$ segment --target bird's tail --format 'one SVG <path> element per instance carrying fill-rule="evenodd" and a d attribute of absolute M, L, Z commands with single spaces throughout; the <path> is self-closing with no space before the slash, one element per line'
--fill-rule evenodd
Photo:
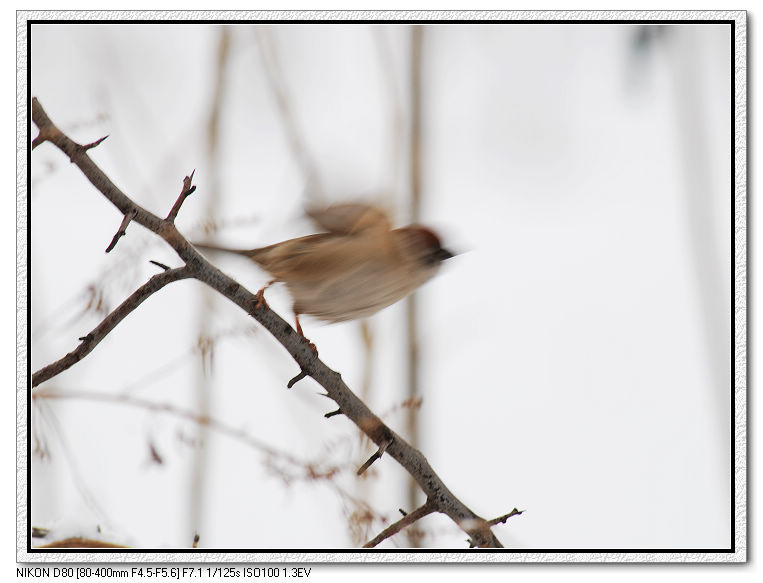
<path fill-rule="evenodd" d="M 193 243 L 195 248 L 203 252 L 220 252 L 238 254 L 249 258 L 256 262 L 269 247 L 249 249 L 235 249 L 217 246 L 215 245 L 203 243 Z"/>

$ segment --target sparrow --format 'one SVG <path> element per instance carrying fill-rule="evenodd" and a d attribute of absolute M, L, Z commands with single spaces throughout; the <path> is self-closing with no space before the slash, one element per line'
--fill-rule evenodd
<path fill-rule="evenodd" d="M 369 317 L 384 308 L 408 296 L 437 273 L 443 261 L 454 255 L 442 246 L 440 239 L 431 228 L 416 224 L 393 229 L 387 213 L 378 207 L 360 203 L 341 203 L 319 209 L 308 210 L 307 214 L 324 232 L 296 238 L 254 249 L 231 249 L 204 243 L 194 244 L 201 251 L 220 251 L 242 255 L 252 260 L 274 278 L 258 292 L 258 305 L 264 301 L 264 289 L 277 282 L 284 283 L 292 298 L 297 332 L 305 338 L 298 316 L 305 314 L 330 322 L 339 322 Z"/>

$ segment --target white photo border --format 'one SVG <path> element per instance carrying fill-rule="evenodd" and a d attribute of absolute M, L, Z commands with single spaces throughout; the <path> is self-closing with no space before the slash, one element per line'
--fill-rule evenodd
<path fill-rule="evenodd" d="M 232 563 L 397 563 L 563 563 L 574 562 L 597 563 L 711 563 L 746 562 L 747 558 L 747 268 L 747 15 L 745 11 L 314 11 L 17 11 L 17 411 L 17 561 L 25 563 Z M 31 549 L 28 519 L 28 443 L 27 424 L 30 393 L 28 362 L 28 240 L 28 166 L 31 124 L 28 112 L 28 21 L 56 21 L 60 20 L 105 21 L 149 20 L 154 21 L 291 21 L 306 20 L 329 21 L 497 21 L 535 20 L 582 21 L 733 21 L 734 65 L 733 129 L 734 133 L 734 198 L 733 202 L 734 224 L 733 264 L 734 274 L 734 404 L 733 408 L 734 486 L 733 515 L 734 547 L 727 551 L 680 552 L 640 551 L 526 551 L 472 549 L 435 551 L 287 551 L 247 552 L 240 550 L 189 551 L 79 551 Z"/>

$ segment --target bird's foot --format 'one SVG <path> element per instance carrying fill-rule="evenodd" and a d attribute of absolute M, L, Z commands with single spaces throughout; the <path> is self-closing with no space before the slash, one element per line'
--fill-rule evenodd
<path fill-rule="evenodd" d="M 265 286 L 258 291 L 256 295 L 257 302 L 256 303 L 254 309 L 256 311 L 262 306 L 269 307 L 265 299 L 264 294 L 265 290 L 269 286 Z"/>
<path fill-rule="evenodd" d="M 295 314 L 296 328 L 297 333 L 305 340 L 317 357 L 318 351 L 316 345 L 306 338 L 303 332 L 301 325 L 299 321 L 298 314 Z"/>

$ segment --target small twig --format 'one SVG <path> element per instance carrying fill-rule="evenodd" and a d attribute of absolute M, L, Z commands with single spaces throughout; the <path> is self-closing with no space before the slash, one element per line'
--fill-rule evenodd
<path fill-rule="evenodd" d="M 136 215 L 136 211 L 137 210 L 133 209 L 126 214 L 125 214 L 121 224 L 117 232 L 113 237 L 109 245 L 104 252 L 108 253 L 114 249 L 119 239 L 126 234 L 126 229 L 129 224 Z"/>
<path fill-rule="evenodd" d="M 488 525 L 493 526 L 499 523 L 505 524 L 509 518 L 517 515 L 521 515 L 524 511 L 519 511 L 516 507 L 512 511 L 507 514 L 501 516 L 488 521 Z"/>
<path fill-rule="evenodd" d="M 186 198 L 192 194 L 196 190 L 196 186 L 192 184 L 192 180 L 195 173 L 195 168 L 190 175 L 185 177 L 183 181 L 183 187 L 179 196 L 165 220 L 173 223 L 177 216 L 182 205 Z"/>
<path fill-rule="evenodd" d="M 307 371 L 303 369 L 300 373 L 291 379 L 287 384 L 287 388 L 290 389 L 298 382 L 308 376 L 308 372 Z"/>
<path fill-rule="evenodd" d="M 76 349 L 57 361 L 48 365 L 34 373 L 32 377 L 32 388 L 66 370 L 81 360 L 88 354 L 126 317 L 151 295 L 161 289 L 169 283 L 191 277 L 191 271 L 186 267 L 181 267 L 155 275 L 139 288 L 114 310 L 94 329 L 84 337 L 80 337 L 81 343 Z"/>
<path fill-rule="evenodd" d="M 330 418 L 334 416 L 342 414 L 342 413 L 341 409 L 337 409 L 337 410 L 329 412 L 324 415 L 325 418 Z"/>
<path fill-rule="evenodd" d="M 370 541 L 363 545 L 363 548 L 372 548 L 389 538 L 420 519 L 436 511 L 436 505 L 427 500 L 425 504 L 409 513 L 405 514 L 402 518 L 385 529 L 378 535 Z"/>
<path fill-rule="evenodd" d="M 32 143 L 32 150 L 33 150 L 45 141 L 46 141 L 45 137 L 43 135 L 41 131 L 33 140 Z"/>
<path fill-rule="evenodd" d="M 377 452 L 376 452 L 358 469 L 357 474 L 359 476 L 363 474 L 375 461 L 381 458 L 383 454 L 386 450 L 392 443 L 392 438 L 381 443 Z"/>

